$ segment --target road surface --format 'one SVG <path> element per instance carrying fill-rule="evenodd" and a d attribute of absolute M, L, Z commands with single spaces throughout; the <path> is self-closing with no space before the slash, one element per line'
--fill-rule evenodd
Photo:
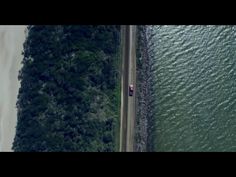
<path fill-rule="evenodd" d="M 134 150 L 134 146 L 135 118 L 135 112 L 136 114 L 135 107 L 136 85 L 136 26 L 130 26 L 122 26 L 121 33 L 121 44 L 123 48 L 122 49 L 122 55 L 121 88 L 121 116 L 120 121 L 121 119 L 120 134 L 120 151 L 123 152 L 133 152 Z M 130 83 L 134 85 L 134 92 L 133 96 L 129 96 L 129 87 Z"/>

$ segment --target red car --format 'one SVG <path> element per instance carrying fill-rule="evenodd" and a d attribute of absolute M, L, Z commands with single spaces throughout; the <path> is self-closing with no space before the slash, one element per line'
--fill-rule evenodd
<path fill-rule="evenodd" d="M 132 84 L 130 85 L 129 86 L 129 96 L 133 96 L 134 88 Z"/>

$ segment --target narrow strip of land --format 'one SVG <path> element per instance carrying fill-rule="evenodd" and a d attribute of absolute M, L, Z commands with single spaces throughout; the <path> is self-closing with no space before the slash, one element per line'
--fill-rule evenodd
<path fill-rule="evenodd" d="M 120 136 L 120 151 L 125 152 L 130 152 L 134 151 L 134 132 L 135 126 L 134 128 L 135 116 L 135 107 L 136 85 L 136 27 L 134 26 L 122 26 L 121 32 L 122 44 L 122 60 L 121 83 L 121 113 Z M 129 87 L 130 83 L 134 85 L 134 92 L 133 96 L 129 96 Z"/>

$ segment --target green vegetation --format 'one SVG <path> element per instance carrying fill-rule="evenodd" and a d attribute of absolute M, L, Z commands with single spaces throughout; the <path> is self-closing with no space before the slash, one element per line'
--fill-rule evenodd
<path fill-rule="evenodd" d="M 119 125 L 119 105 L 120 99 L 119 68 L 120 26 L 94 26 L 90 25 L 82 26 L 72 25 L 70 26 L 28 26 L 28 36 L 24 45 L 24 52 L 23 67 L 19 75 L 19 79 L 21 82 L 21 87 L 19 91 L 17 106 L 18 110 L 18 120 L 15 139 L 13 145 L 14 151 L 82 151 L 86 152 L 98 151 L 107 152 L 116 150 Z"/>

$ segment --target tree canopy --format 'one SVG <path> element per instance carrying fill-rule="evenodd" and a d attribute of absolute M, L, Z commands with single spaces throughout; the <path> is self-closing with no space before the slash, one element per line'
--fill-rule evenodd
<path fill-rule="evenodd" d="M 117 90 L 119 86 L 118 74 L 119 67 L 117 63 L 119 59 L 120 31 L 119 26 L 101 26 L 86 25 L 42 26 L 37 25 L 35 26 L 28 26 L 28 35 L 24 44 L 23 59 L 23 66 L 19 74 L 19 79 L 21 82 L 21 87 L 19 91 L 17 104 L 18 114 L 18 121 L 16 129 L 16 134 L 13 145 L 14 151 L 111 151 L 115 151 L 116 141 L 116 129 L 118 125 L 118 116 L 119 112 L 117 104 L 118 97 Z"/>

